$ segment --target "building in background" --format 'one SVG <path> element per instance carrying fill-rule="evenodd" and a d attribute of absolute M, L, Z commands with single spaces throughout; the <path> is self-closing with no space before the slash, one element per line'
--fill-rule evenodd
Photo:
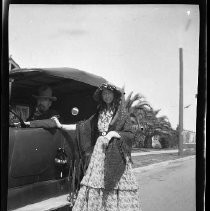
<path fill-rule="evenodd" d="M 183 143 L 186 144 L 195 144 L 196 142 L 196 133 L 192 131 L 186 130 L 184 130 L 183 133 Z"/>
<path fill-rule="evenodd" d="M 20 67 L 13 59 L 11 55 L 10 54 L 9 61 L 9 71 L 11 71 L 11 70 L 16 68 L 20 68 Z"/>

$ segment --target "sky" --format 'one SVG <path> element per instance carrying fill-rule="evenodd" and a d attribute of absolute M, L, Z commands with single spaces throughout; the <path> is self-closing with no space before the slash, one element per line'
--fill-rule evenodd
<path fill-rule="evenodd" d="M 177 5 L 146 4 L 128 5 L 30 5 L 10 5 L 9 12 L 9 53 L 15 61 L 22 68 L 67 67 L 75 68 L 89 72 L 103 77 L 119 87 L 125 86 L 125 91 L 127 96 L 132 90 L 135 93 L 141 93 L 154 109 L 161 109 L 159 116 L 166 115 L 171 123 L 175 129 L 179 121 L 179 48 L 183 48 L 184 90 L 184 107 L 191 105 L 187 108 L 184 108 L 184 129 L 194 131 L 196 130 L 196 98 L 198 78 L 199 44 L 199 9 L 198 5 L 183 4 Z"/>

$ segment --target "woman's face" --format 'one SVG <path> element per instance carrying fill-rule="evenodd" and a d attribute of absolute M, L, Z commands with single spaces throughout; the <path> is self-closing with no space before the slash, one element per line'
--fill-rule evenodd
<path fill-rule="evenodd" d="M 103 101 L 107 104 L 111 104 L 114 98 L 114 94 L 111 90 L 105 89 L 102 91 L 102 97 Z"/>

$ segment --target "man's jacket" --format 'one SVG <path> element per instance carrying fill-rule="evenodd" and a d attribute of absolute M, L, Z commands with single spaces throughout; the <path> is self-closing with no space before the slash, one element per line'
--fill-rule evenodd
<path fill-rule="evenodd" d="M 51 119 L 54 116 L 58 115 L 57 111 L 53 110 L 54 109 L 50 109 L 45 112 L 41 114 L 37 115 L 36 114 L 36 113 L 29 117 L 27 121 L 30 121 L 30 127 L 35 128 L 55 128 L 57 127 L 55 121 Z"/>

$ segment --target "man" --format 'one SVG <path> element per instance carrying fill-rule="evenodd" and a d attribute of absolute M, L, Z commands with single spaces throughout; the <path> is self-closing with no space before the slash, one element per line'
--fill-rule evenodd
<path fill-rule="evenodd" d="M 25 123 L 28 127 L 36 127 L 51 128 L 56 127 L 56 125 L 54 121 L 50 118 L 57 116 L 56 117 L 60 116 L 56 113 L 58 112 L 50 108 L 52 104 L 52 102 L 57 100 L 58 99 L 54 96 L 52 96 L 52 90 L 49 86 L 45 85 L 46 86 L 41 86 L 38 91 L 38 95 L 33 95 L 34 99 L 35 97 L 37 101 L 37 107 L 36 105 L 35 111 L 27 120 Z"/>

